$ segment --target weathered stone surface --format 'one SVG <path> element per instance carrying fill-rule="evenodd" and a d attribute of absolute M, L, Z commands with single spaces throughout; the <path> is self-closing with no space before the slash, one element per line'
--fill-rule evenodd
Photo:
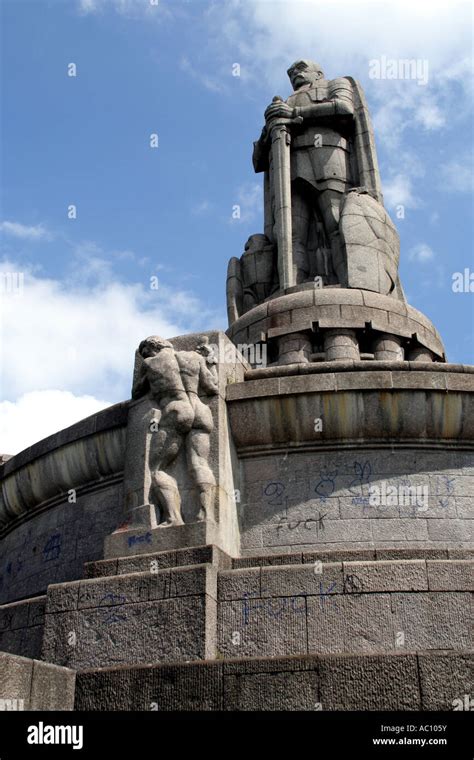
<path fill-rule="evenodd" d="M 76 495 L 76 502 L 68 501 L 71 489 L 80 492 L 83 487 L 95 484 L 99 492 L 104 484 L 96 482 L 119 475 L 123 467 L 125 428 L 115 426 L 61 445 L 60 434 L 56 434 L 55 441 L 49 445 L 42 455 L 34 455 L 30 449 L 27 456 L 23 453 L 24 466 L 19 466 L 22 460 L 12 457 L 3 468 L 2 491 L 0 497 L 0 527 L 6 526 L 24 513 L 45 502 L 53 500 L 62 505 L 64 512 L 66 504 L 77 510 L 79 499 Z M 6 465 L 10 465 L 10 471 L 5 472 Z"/>
<path fill-rule="evenodd" d="M 241 320 L 237 320 L 226 332 L 236 345 L 273 340 L 301 332 L 310 340 L 316 325 L 323 339 L 325 331 L 350 329 L 365 330 L 365 345 L 369 345 L 369 350 L 376 353 L 375 359 L 388 365 L 376 369 L 408 369 L 408 365 L 419 370 L 445 372 L 444 348 L 440 338 L 432 324 L 424 317 L 420 315 L 424 322 L 418 321 L 413 310 L 391 296 L 387 297 L 367 291 L 344 288 L 314 288 L 314 294 L 301 286 L 300 291 L 285 296 L 277 295 L 268 302 L 269 316 L 253 309 L 241 319 L 252 318 L 251 326 L 241 329 Z M 472 390 L 472 383 L 453 374 L 453 389 Z M 378 344 L 385 339 L 391 340 L 390 350 L 381 351 Z M 322 366 L 332 357 L 325 357 L 325 361 L 315 363 L 313 371 L 322 372 Z M 272 377 L 271 373 L 265 375 L 265 369 L 256 369 L 260 374 L 253 377 Z M 296 368 L 305 366 L 300 362 L 308 360 L 295 356 Z M 278 368 L 283 369 L 287 359 L 279 358 Z M 402 362 L 404 354 L 413 361 Z M 338 358 L 338 362 L 345 360 L 342 354 Z M 380 260 L 379 254 L 375 251 L 376 257 Z M 371 361 L 366 369 L 371 369 Z M 362 248 L 363 253 L 370 249 Z M 375 295 L 375 299 L 366 298 Z M 359 363 L 368 365 L 367 361 Z M 432 360 L 437 362 L 435 367 Z"/>
<path fill-rule="evenodd" d="M 290 596 L 294 597 L 311 596 L 320 593 L 321 585 L 332 588 L 332 593 L 343 593 L 343 582 L 342 563 L 326 563 L 321 565 L 309 565 L 297 567 L 266 567 L 261 569 L 261 597 L 277 597 Z"/>
<path fill-rule="evenodd" d="M 95 562 L 87 562 L 84 566 L 84 574 L 86 578 L 106 577 L 106 576 L 118 574 L 118 561 L 116 558 L 109 560 L 99 560 Z"/>
<path fill-rule="evenodd" d="M 441 652 L 434 656 L 422 653 L 418 654 L 418 661 L 420 684 L 420 690 L 422 697 L 421 709 L 433 711 L 438 710 L 444 711 L 461 710 L 466 710 L 466 694 L 467 696 L 467 708 L 471 710 L 470 701 L 472 697 L 474 665 L 474 656 L 472 652 L 463 653 Z"/>
<path fill-rule="evenodd" d="M 33 660 L 2 652 L 0 652 L 0 698 L 5 699 L 20 699 L 24 701 L 26 710 L 29 706 L 33 669 Z"/>
<path fill-rule="evenodd" d="M 319 669 L 321 679 L 320 698 L 322 710 L 417 710 L 421 708 L 416 656 L 412 655 L 373 655 L 367 657 L 341 656 L 321 658 Z"/>
<path fill-rule="evenodd" d="M 454 649 L 459 650 L 468 649 L 471 643 L 471 623 L 469 613 L 471 600 L 469 593 L 455 592 L 420 592 L 413 594 L 400 592 L 391 594 L 391 600 L 394 630 L 405 634 L 405 648 L 410 650 L 447 649 Z"/>
<path fill-rule="evenodd" d="M 277 672 L 249 673 L 245 671 L 245 665 L 241 665 L 241 672 L 224 672 L 224 690 L 223 701 L 227 711 L 288 711 L 297 710 L 314 711 L 320 701 L 319 692 L 319 675 L 317 669 L 292 672 L 290 664 L 288 670 L 284 670 L 284 665 L 280 664 L 281 671 Z"/>
<path fill-rule="evenodd" d="M 37 710 L 72 710 L 74 706 L 75 682 L 75 671 L 36 660 L 0 652 L 0 700 L 21 700 L 21 707 L 18 706 L 14 709 Z"/>
<path fill-rule="evenodd" d="M 261 597 L 261 572 L 260 568 L 241 568 L 218 574 L 218 597 L 220 601 L 236 599 L 243 599 L 250 596 Z"/>
<path fill-rule="evenodd" d="M 150 572 L 157 569 L 164 569 L 173 567 L 206 563 L 210 563 L 219 568 L 228 569 L 232 566 L 232 559 L 217 547 L 212 545 L 206 545 L 182 549 L 136 555 L 101 561 L 93 563 L 87 563 L 85 567 L 85 574 L 87 578 L 92 578 L 128 574 L 134 572 Z"/>
<path fill-rule="evenodd" d="M 216 569 L 211 564 L 161 570 L 154 573 L 138 573 L 84 581 L 80 583 L 76 609 L 58 612 L 56 600 L 51 612 L 47 607 L 42 655 L 47 661 L 76 668 L 104 667 L 108 664 L 151 663 L 164 660 L 203 659 L 215 656 L 217 577 Z M 69 585 L 65 583 L 63 591 L 67 595 Z M 56 596 L 62 588 L 55 588 Z"/>
<path fill-rule="evenodd" d="M 214 711 L 222 709 L 222 664 L 218 662 L 200 662 L 191 667 L 187 664 L 162 665 L 143 668 L 121 668 L 79 672 L 77 677 L 76 710 L 147 711 Z"/>
<path fill-rule="evenodd" d="M 302 553 L 296 553 L 294 554 L 272 555 L 266 555 L 259 557 L 249 557 L 235 558 L 232 563 L 233 568 L 237 569 L 239 568 L 265 566 L 271 565 L 272 566 L 277 565 L 300 564 L 304 561 Z"/>
<path fill-rule="evenodd" d="M 269 380 L 261 379 L 253 381 L 248 381 L 244 383 L 235 383 L 228 386 L 226 394 L 228 400 L 232 400 L 234 398 L 247 398 L 260 397 L 262 392 L 266 395 L 277 395 L 280 391 L 280 384 L 281 380 L 278 378 L 270 378 Z"/>
<path fill-rule="evenodd" d="M 430 591 L 474 591 L 474 560 L 464 560 L 456 561 L 452 560 L 432 561 L 427 560 L 428 587 Z"/>
<path fill-rule="evenodd" d="M 472 656 L 456 653 L 435 652 L 414 654 L 337 655 L 253 658 L 201 663 L 155 665 L 151 667 L 109 668 L 97 671 L 78 672 L 76 710 L 246 710 L 385 711 L 452 710 L 458 687 L 462 698 L 471 688 L 469 669 L 472 665 Z"/>
<path fill-rule="evenodd" d="M 345 562 L 343 566 L 345 577 L 353 575 L 357 576 L 365 593 L 374 592 L 399 591 L 403 590 L 412 591 L 428 590 L 428 586 L 426 570 L 426 564 L 424 560 L 386 561 L 380 560 L 375 562 Z"/>
<path fill-rule="evenodd" d="M 224 657 L 239 657 L 272 656 L 294 654 L 303 654 L 307 652 L 306 611 L 305 597 L 259 598 L 249 594 L 247 598 L 239 600 L 221 602 L 219 606 L 218 635 L 218 652 Z"/>
<path fill-rule="evenodd" d="M 458 541 L 472 543 L 474 536 L 474 519 L 464 520 L 450 520 L 448 521 L 436 519 L 428 520 L 428 528 L 429 538 L 434 541 Z"/>
<path fill-rule="evenodd" d="M 447 559 L 448 555 L 448 549 L 440 549 L 399 547 L 401 548 L 376 548 L 375 553 L 377 560 L 393 560 L 430 559 Z"/>
<path fill-rule="evenodd" d="M 355 591 L 343 595 L 331 593 L 331 587 L 325 588 L 319 597 L 309 597 L 307 601 L 308 609 L 308 651 L 316 653 L 370 652 L 379 651 L 390 651 L 394 645 L 389 594 L 358 594 L 359 585 L 356 579 L 353 587 Z"/>
<path fill-rule="evenodd" d="M 0 602 L 14 601 L 19 598 L 27 598 L 35 594 L 44 594 L 48 584 L 82 578 L 85 562 L 97 560 L 103 557 L 104 542 L 106 535 L 114 529 L 117 517 L 117 506 L 122 498 L 121 484 L 116 482 L 82 494 L 78 492 L 76 503 L 67 501 L 64 497 L 60 503 L 51 505 L 48 510 L 42 511 L 0 539 Z"/>
<path fill-rule="evenodd" d="M 30 706 L 30 710 L 73 710 L 74 706 L 75 690 L 75 681 L 76 673 L 72 670 L 45 662 L 33 660 L 33 668 L 31 689 Z"/>
<path fill-rule="evenodd" d="M 473 475 L 467 473 L 473 456 L 468 452 L 454 451 L 449 452 L 371 448 L 362 448 L 359 443 L 356 454 L 320 450 L 305 452 L 288 447 L 272 454 L 247 456 L 242 462 L 242 476 L 247 486 L 243 493 L 240 508 L 243 546 L 246 554 L 258 556 L 266 552 L 281 555 L 283 551 L 292 555 L 299 551 L 323 552 L 332 549 L 356 551 L 372 549 L 396 551 L 423 549 L 423 553 L 378 555 L 382 559 L 447 558 L 447 549 L 470 545 L 468 527 L 473 520 L 456 520 L 456 503 L 468 496 L 458 496 L 458 491 L 466 493 Z M 382 489 L 383 483 L 403 489 L 427 489 L 427 501 L 419 503 L 371 506 L 369 496 L 372 485 Z M 312 420 L 317 416 L 317 407 L 313 411 Z M 459 533 L 462 523 L 465 534 Z"/>
<path fill-rule="evenodd" d="M 212 544 L 218 541 L 219 537 L 218 526 L 212 521 L 200 521 L 198 522 L 189 522 L 182 525 L 163 528 L 138 527 L 130 529 L 116 531 L 106 537 L 104 553 L 107 558 L 120 557 L 131 555 L 157 553 L 195 545 Z"/>
<path fill-rule="evenodd" d="M 48 587 L 47 604 L 47 610 L 49 614 L 77 609 L 81 583 L 79 581 L 66 584 L 52 584 Z"/>
<path fill-rule="evenodd" d="M 385 540 L 392 541 L 403 541 L 401 542 L 420 540 L 429 540 L 427 520 L 420 519 L 400 518 L 402 519 L 388 519 L 375 522 L 373 526 L 373 537 L 376 542 Z"/>
<path fill-rule="evenodd" d="M 106 666 L 112 664 L 151 663 L 158 661 L 174 661 L 211 658 L 215 655 L 214 642 L 207 634 L 206 625 L 213 615 L 214 600 L 200 596 L 177 598 L 105 608 L 89 608 L 80 612 L 70 612 L 54 616 L 54 620 L 47 620 L 44 638 L 42 656 L 46 660 L 78 669 Z"/>

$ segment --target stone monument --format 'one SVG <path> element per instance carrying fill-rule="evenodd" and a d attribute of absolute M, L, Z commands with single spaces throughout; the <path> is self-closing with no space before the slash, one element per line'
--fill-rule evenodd
<path fill-rule="evenodd" d="M 294 91 L 286 101 L 276 95 L 265 112 L 265 125 L 252 153 L 255 171 L 264 175 L 264 228 L 248 239 L 242 256 L 229 261 L 227 283 L 228 331 L 172 337 L 149 336 L 136 348 L 131 400 L 114 405 L 2 462 L 0 508 L 0 698 L 30 699 L 35 668 L 48 668 L 31 706 L 58 706 L 58 683 L 68 683 L 64 706 L 78 709 L 185 710 L 453 710 L 471 692 L 469 610 L 472 588 L 472 537 L 474 481 L 474 367 L 447 363 L 442 340 L 430 320 L 407 303 L 398 274 L 400 246 L 397 230 L 384 207 L 373 131 L 363 89 L 351 76 L 327 80 L 319 64 L 300 59 L 287 70 Z M 24 680 L 16 676 L 21 668 L 31 674 Z"/>

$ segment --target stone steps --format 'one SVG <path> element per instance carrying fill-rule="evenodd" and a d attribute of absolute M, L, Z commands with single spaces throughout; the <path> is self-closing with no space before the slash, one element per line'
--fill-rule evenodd
<path fill-rule="evenodd" d="M 370 710 L 374 711 L 393 710 L 421 711 L 466 709 L 466 695 L 472 693 L 473 653 L 421 652 L 363 655 L 317 655 L 275 658 L 230 659 L 189 663 L 172 663 L 143 667 L 107 668 L 77 672 L 75 710 L 190 711 L 229 710 L 244 711 L 298 710 L 311 711 Z"/>
<path fill-rule="evenodd" d="M 470 644 L 469 615 L 474 563 L 467 560 L 428 559 L 358 560 L 258 566 L 230 568 L 230 558 L 211 546 L 198 549 L 132 557 L 100 563 L 101 571 L 116 573 L 48 586 L 42 656 L 45 660 L 76 669 L 114 665 L 134 665 L 221 658 L 383 652 L 447 649 L 465 651 Z M 172 565 L 176 561 L 198 562 L 202 564 Z"/>
<path fill-rule="evenodd" d="M 465 560 L 474 558 L 474 549 L 389 548 L 356 550 L 334 550 L 324 549 L 320 551 L 287 553 L 278 555 L 263 555 L 232 558 L 216 546 L 207 545 L 190 548 L 140 554 L 120 558 L 108 559 L 85 563 L 85 578 L 93 578 L 126 574 L 133 572 L 148 572 L 151 568 L 160 569 L 197 564 L 209 563 L 221 570 L 236 569 L 246 567 L 304 564 L 320 561 L 324 563 L 331 562 L 426 559 L 439 560 Z"/>
<path fill-rule="evenodd" d="M 393 654 L 410 651 L 447 649 L 463 652 L 470 646 L 469 612 L 474 576 L 474 561 L 447 558 L 449 550 L 383 550 L 307 553 L 238 559 L 233 559 L 213 545 L 90 562 L 84 579 L 49 585 L 45 596 L 0 607 L 0 649 L 35 657 L 76 670 L 114 665 L 133 666 L 217 659 L 384 653 Z M 24 648 L 29 641 L 36 645 L 32 652 Z"/>
<path fill-rule="evenodd" d="M 208 563 L 221 569 L 231 569 L 233 560 L 219 548 L 212 545 L 206 545 L 190 548 L 140 554 L 85 563 L 85 579 L 127 574 L 135 572 L 150 572 L 167 568 Z"/>

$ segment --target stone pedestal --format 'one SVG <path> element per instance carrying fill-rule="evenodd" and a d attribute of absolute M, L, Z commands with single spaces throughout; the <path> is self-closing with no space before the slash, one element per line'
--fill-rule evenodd
<path fill-rule="evenodd" d="M 258 346 L 263 343 L 267 346 L 269 355 L 275 357 L 277 364 L 290 364 L 290 347 L 293 352 L 293 363 L 307 363 L 308 356 L 326 351 L 325 359 L 331 361 L 358 360 L 362 354 L 377 353 L 376 360 L 399 361 L 406 355 L 410 360 L 444 362 L 446 358 L 443 344 L 438 332 L 427 317 L 403 301 L 394 297 L 356 288 L 326 287 L 316 287 L 311 282 L 277 292 L 233 322 L 226 333 L 236 345 Z"/>

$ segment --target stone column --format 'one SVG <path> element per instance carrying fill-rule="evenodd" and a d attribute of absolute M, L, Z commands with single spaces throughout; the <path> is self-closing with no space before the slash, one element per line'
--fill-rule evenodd
<path fill-rule="evenodd" d="M 418 346 L 413 348 L 408 352 L 407 359 L 408 361 L 421 362 L 433 362 L 433 356 L 432 352 L 428 349 L 422 346 Z"/>
<path fill-rule="evenodd" d="M 311 342 L 304 333 L 291 333 L 281 337 L 278 342 L 279 353 L 278 364 L 282 365 L 296 363 L 309 363 L 312 350 Z"/>
<path fill-rule="evenodd" d="M 374 360 L 387 361 L 403 361 L 404 357 L 404 352 L 402 347 L 400 338 L 394 335 L 383 333 L 375 337 L 373 344 Z"/>
<path fill-rule="evenodd" d="M 325 331 L 324 336 L 324 345 L 325 361 L 360 360 L 359 348 L 355 330 L 345 329 L 330 329 Z"/>

